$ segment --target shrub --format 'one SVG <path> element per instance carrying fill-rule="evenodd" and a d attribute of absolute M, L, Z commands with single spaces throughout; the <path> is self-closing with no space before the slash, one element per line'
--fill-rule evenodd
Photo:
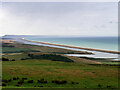
<path fill-rule="evenodd" d="M 101 88 L 103 86 L 100 84 L 98 84 L 98 87 Z"/>
<path fill-rule="evenodd" d="M 7 83 L 8 83 L 8 80 L 6 79 L 2 79 L 2 82 Z"/>
<path fill-rule="evenodd" d="M 27 55 L 33 59 L 45 59 L 54 61 L 58 61 L 69 62 L 74 62 L 74 61 L 64 56 L 53 54 L 45 54 L 37 55 L 29 54 Z"/>
<path fill-rule="evenodd" d="M 21 80 L 17 83 L 19 84 L 23 84 L 24 82 L 25 81 Z"/>
<path fill-rule="evenodd" d="M 17 84 L 15 86 L 19 87 L 21 85 Z"/>
<path fill-rule="evenodd" d="M 10 60 L 6 58 L 2 58 L 2 61 L 8 61 Z"/>
<path fill-rule="evenodd" d="M 38 83 L 47 83 L 47 81 L 43 79 L 39 80 L 38 79 Z"/>
<path fill-rule="evenodd" d="M 15 61 L 15 59 L 12 59 L 12 61 Z"/>
<path fill-rule="evenodd" d="M 21 60 L 25 60 L 25 58 L 21 58 Z"/>
<path fill-rule="evenodd" d="M 65 80 L 60 81 L 58 80 L 52 80 L 52 83 L 61 84 L 66 84 L 68 82 Z"/>
<path fill-rule="evenodd" d="M 22 78 L 22 80 L 27 80 L 27 78 Z"/>
<path fill-rule="evenodd" d="M 18 80 L 20 78 L 18 77 L 13 77 L 13 80 Z"/>
<path fill-rule="evenodd" d="M 2 83 L 2 86 L 7 86 L 6 83 Z"/>
<path fill-rule="evenodd" d="M 29 80 L 28 83 L 33 83 L 33 80 Z"/>

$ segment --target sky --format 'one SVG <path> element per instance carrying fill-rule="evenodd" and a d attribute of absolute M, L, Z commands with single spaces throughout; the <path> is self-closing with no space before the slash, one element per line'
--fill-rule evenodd
<path fill-rule="evenodd" d="M 0 27 L 2 28 L 2 32 L 0 32 L 0 35 L 65 35 L 72 36 L 70 35 L 77 36 L 117 36 L 118 34 L 118 3 L 116 2 L 4 2 L 3 1 L 2 6 L 0 9 Z"/>

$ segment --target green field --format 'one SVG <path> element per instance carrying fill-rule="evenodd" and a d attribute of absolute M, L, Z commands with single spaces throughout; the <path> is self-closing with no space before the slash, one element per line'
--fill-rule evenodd
<path fill-rule="evenodd" d="M 31 45 L 25 44 L 14 43 L 11 45 L 15 47 L 9 47 L 9 45 L 6 47 L 3 46 L 3 58 L 6 58 L 10 60 L 6 61 L 2 61 L 2 77 L 3 81 L 2 82 L 3 88 L 40 88 L 44 87 L 61 88 L 69 88 L 67 87 L 74 88 L 108 88 L 106 89 L 113 88 L 118 88 L 118 63 L 114 62 L 104 62 L 107 60 L 99 60 L 84 58 L 65 56 L 64 53 L 72 52 L 73 53 L 88 53 L 86 52 L 77 51 L 71 50 L 54 48 L 42 46 Z M 74 62 L 67 62 L 67 60 L 71 60 Z M 29 56 L 29 54 L 33 54 L 33 57 Z M 46 58 L 49 56 L 51 58 Z M 54 59 L 55 61 L 51 60 Z M 14 61 L 11 60 L 15 59 L 14 60 Z M 115 65 L 112 64 L 117 64 Z M 109 65 L 114 65 L 112 66 Z"/>
<path fill-rule="evenodd" d="M 2 69 L 3 67 L 3 74 L 2 79 L 8 79 L 6 80 L 11 79 L 12 81 L 5 84 L 8 85 L 5 87 L 17 87 L 15 86 L 18 82 L 22 78 L 27 78 L 22 85 L 19 86 L 22 87 L 37 87 L 41 86 L 46 87 L 71 87 L 88 88 L 100 88 L 99 85 L 100 83 L 102 89 L 103 88 L 107 88 L 109 85 L 111 89 L 112 88 L 118 88 L 118 69 L 117 67 L 105 66 L 97 66 L 89 65 L 78 63 L 71 63 L 54 61 L 46 60 L 26 60 L 22 61 L 4 61 L 3 64 Z M 64 80 L 68 82 L 65 84 L 60 84 L 52 83 L 52 80 Z M 37 83 L 37 79 L 38 80 L 42 79 L 43 77 L 46 81 L 47 79 L 47 83 Z M 19 80 L 12 80 L 14 78 L 12 77 L 17 77 L 21 78 Z M 28 80 L 34 80 L 34 82 L 32 83 L 27 83 Z M 72 84 L 72 82 L 77 82 L 77 84 Z"/>
<path fill-rule="evenodd" d="M 15 53 L 26 52 L 24 51 L 29 52 L 40 52 L 47 53 L 62 54 L 93 54 L 89 52 L 79 51 L 71 50 L 59 48 L 44 46 L 40 46 L 34 45 L 24 44 L 13 42 L 15 43 L 9 44 L 3 44 L 2 48 L 2 52 L 5 53 Z M 14 47 L 11 47 L 12 46 Z"/>

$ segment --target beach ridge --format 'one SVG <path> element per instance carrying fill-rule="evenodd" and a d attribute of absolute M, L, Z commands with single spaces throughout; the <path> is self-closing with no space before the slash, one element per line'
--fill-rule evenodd
<path fill-rule="evenodd" d="M 96 49 L 90 48 L 78 47 L 74 46 L 64 45 L 52 43 L 42 42 L 38 41 L 28 40 L 24 38 L 19 38 L 22 40 L 31 42 L 44 44 L 48 45 L 52 45 L 65 47 L 78 49 L 82 49 L 86 50 L 95 51 L 103 52 L 116 54 L 120 54 L 120 52 L 116 51 L 106 50 Z"/>

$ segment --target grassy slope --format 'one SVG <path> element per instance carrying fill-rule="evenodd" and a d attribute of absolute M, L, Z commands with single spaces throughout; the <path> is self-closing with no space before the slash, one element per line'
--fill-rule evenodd
<path fill-rule="evenodd" d="M 91 88 L 98 88 L 98 84 L 101 84 L 103 88 L 106 88 L 107 85 L 111 85 L 113 88 L 117 88 L 118 84 L 118 71 L 116 67 L 100 66 L 94 66 L 85 64 L 77 63 L 70 63 L 54 61 L 42 60 L 27 60 L 23 61 L 4 61 L 3 64 L 3 79 L 10 79 L 16 76 L 21 77 L 19 78 L 26 77 L 35 81 L 33 84 L 28 84 L 27 81 L 20 87 L 34 87 L 34 85 L 38 85 L 37 80 L 43 78 L 49 82 L 46 84 L 38 84 L 46 87 L 75 87 L 86 88 L 84 87 Z M 52 80 L 55 80 L 53 79 L 58 80 L 67 80 L 68 83 L 67 84 L 59 85 L 51 83 Z M 8 87 L 16 87 L 14 86 L 17 82 L 18 81 L 13 81 L 9 83 L 8 82 Z M 72 81 L 77 82 L 79 82 L 79 84 L 71 84 Z"/>
<path fill-rule="evenodd" d="M 6 53 L 16 52 L 28 50 L 30 50 L 26 48 L 22 48 L 10 47 L 3 47 L 2 50 L 3 54 L 4 53 L 8 52 Z"/>
<path fill-rule="evenodd" d="M 90 64 L 101 64 L 101 62 L 93 61 L 94 60 L 89 60 L 81 58 L 74 57 L 62 55 L 63 56 L 64 56 L 72 60 L 77 63 L 81 63 Z M 11 54 L 8 54 L 7 56 L 7 54 L 2 57 L 7 58 L 10 60 L 14 59 L 17 60 L 21 60 L 23 58 L 29 58 L 28 55 L 29 54 L 23 53 L 15 53 Z M 35 52 L 33 53 L 32 51 L 31 54 L 39 55 L 42 54 L 49 54 L 49 53 Z"/>
<path fill-rule="evenodd" d="M 2 65 L 3 73 L 3 79 L 12 79 L 12 78 L 17 76 L 21 78 L 24 77 L 28 77 L 26 78 L 34 80 L 34 84 L 28 84 L 27 81 L 20 87 L 34 87 L 34 85 L 38 85 L 37 80 L 43 78 L 47 80 L 49 82 L 46 84 L 38 84 L 46 87 L 75 87 L 86 88 L 84 87 L 91 88 L 98 88 L 98 84 L 101 84 L 103 88 L 106 88 L 108 84 L 109 85 L 114 88 L 117 88 L 118 84 L 118 68 L 113 66 L 101 66 L 87 65 L 90 64 L 99 64 L 101 63 L 91 60 L 84 59 L 82 58 L 72 57 L 66 56 L 69 58 L 75 61 L 77 63 L 71 63 L 54 61 L 46 60 L 26 60 L 22 61 L 19 59 L 24 58 L 28 58 L 27 54 L 23 53 L 19 54 L 13 54 L 9 53 L 8 55 L 6 54 L 2 57 L 6 57 L 9 59 L 14 59 L 17 61 L 3 61 Z M 32 45 L 27 45 L 15 44 L 15 46 L 16 48 L 12 48 L 11 51 L 13 51 L 17 48 L 23 49 L 25 50 L 25 48 L 29 50 L 37 50 L 42 51 L 39 53 L 58 52 L 68 52 L 69 50 L 53 48 L 49 47 L 38 46 Z M 60 85 L 52 83 L 51 81 L 55 79 L 58 80 L 65 80 L 69 83 L 61 85 Z M 15 86 L 18 81 L 13 81 L 8 83 L 7 82 L 7 87 L 17 87 Z M 77 82 L 79 82 L 79 84 L 71 84 L 72 81 Z M 20 49 L 16 49 L 18 50 Z"/>
<path fill-rule="evenodd" d="M 21 60 L 23 58 L 28 58 L 28 55 L 24 53 L 15 53 L 14 55 L 8 54 L 10 55 L 5 55 L 2 57 L 7 58 L 10 60 L 14 59 L 17 60 Z"/>

